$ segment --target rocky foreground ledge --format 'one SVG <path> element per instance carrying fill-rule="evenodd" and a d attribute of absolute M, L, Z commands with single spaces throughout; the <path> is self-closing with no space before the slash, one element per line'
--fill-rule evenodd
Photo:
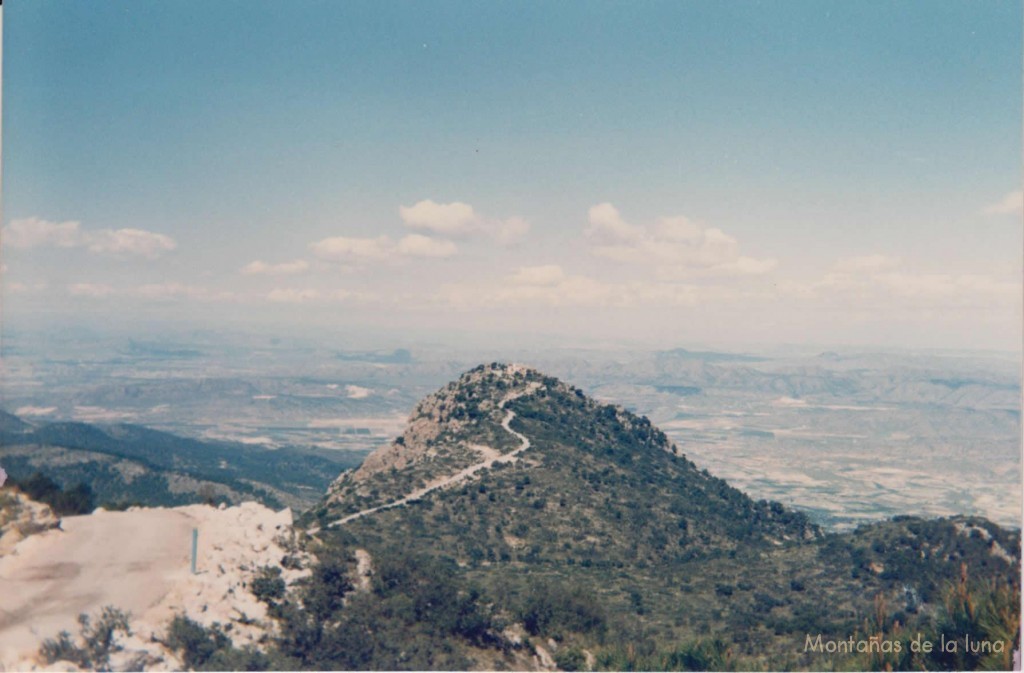
<path fill-rule="evenodd" d="M 96 511 L 92 515 L 65 517 L 60 521 L 21 494 L 8 493 L 6 522 L 0 517 L 0 643 L 0 670 L 72 670 L 74 666 L 65 662 L 47 664 L 38 657 L 42 642 L 64 630 L 77 634 L 79 614 L 97 615 L 107 605 L 129 613 L 132 636 L 118 640 L 125 648 L 110 659 L 113 670 L 135 669 L 142 662 L 147 670 L 182 670 L 182 663 L 160 643 L 173 616 L 183 614 L 207 627 L 216 622 L 228 629 L 236 645 L 257 644 L 272 626 L 264 606 L 248 588 L 257 572 L 265 566 L 281 568 L 282 578 L 289 584 L 305 574 L 305 564 L 296 549 L 291 510 L 276 512 L 252 501 L 235 507 L 196 505 L 172 508 L 134 508 L 121 512 Z M 198 530 L 196 573 L 190 572 L 193 528 Z"/>

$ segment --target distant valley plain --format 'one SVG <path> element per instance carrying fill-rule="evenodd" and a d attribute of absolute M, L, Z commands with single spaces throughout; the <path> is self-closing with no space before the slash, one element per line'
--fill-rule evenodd
<path fill-rule="evenodd" d="M 223 440 L 271 447 L 309 447 L 364 455 L 397 437 L 416 401 L 475 364 L 496 360 L 523 362 L 581 386 L 590 395 L 650 417 L 698 465 L 754 497 L 776 500 L 803 511 L 824 527 L 843 531 L 863 522 L 903 514 L 930 516 L 977 513 L 1005 526 L 1021 526 L 1020 360 L 1012 354 L 803 351 L 734 354 L 702 350 L 631 351 L 614 347 L 523 352 L 458 351 L 432 346 L 377 350 L 258 337 L 205 333 L 144 341 L 83 333 L 58 336 L 11 334 L 4 341 L 2 408 L 32 422 L 74 420 L 100 425 L 128 422 L 198 439 Z"/>

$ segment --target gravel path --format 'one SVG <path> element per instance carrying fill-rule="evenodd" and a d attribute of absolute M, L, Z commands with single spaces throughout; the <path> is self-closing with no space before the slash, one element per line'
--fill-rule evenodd
<path fill-rule="evenodd" d="M 508 410 L 501 424 L 502 428 L 520 441 L 520 447 L 511 452 L 502 455 L 495 449 L 481 445 L 472 445 L 477 451 L 490 457 L 483 461 L 470 466 L 452 475 L 440 478 L 398 500 L 348 515 L 329 524 L 330 527 L 338 526 L 371 514 L 407 504 L 421 499 L 431 492 L 452 486 L 470 478 L 482 470 L 492 467 L 496 463 L 514 463 L 520 454 L 532 446 L 529 437 L 511 429 L 510 424 L 516 415 L 514 411 Z M 533 383 L 524 390 L 513 392 L 503 398 L 499 406 L 503 409 L 508 402 L 533 392 L 539 384 Z"/>

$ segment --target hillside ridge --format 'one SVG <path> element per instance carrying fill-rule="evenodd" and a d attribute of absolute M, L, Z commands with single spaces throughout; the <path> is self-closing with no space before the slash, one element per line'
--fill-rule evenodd
<path fill-rule="evenodd" d="M 353 496 L 367 498 L 383 482 L 391 482 L 385 496 L 377 495 L 375 504 L 351 513 L 330 525 L 339 525 L 372 513 L 417 501 L 432 492 L 454 486 L 494 466 L 514 463 L 532 444 L 527 436 L 510 426 L 518 414 L 507 406 L 512 402 L 540 394 L 545 396 L 555 393 L 572 396 L 593 406 L 611 410 L 617 420 L 629 428 L 638 423 L 650 426 L 648 418 L 640 419 L 619 406 L 597 404 L 576 388 L 523 364 L 493 362 L 467 371 L 456 380 L 422 399 L 414 409 L 404 432 L 392 442 L 371 453 L 357 469 L 343 471 L 329 488 L 327 503 L 338 503 Z M 677 446 L 656 429 L 657 446 L 675 455 L 682 455 Z M 416 475 L 412 483 L 394 478 L 403 473 Z"/>
<path fill-rule="evenodd" d="M 373 514 L 415 504 L 467 486 L 472 481 L 482 490 L 495 475 L 515 473 L 528 483 L 532 473 L 557 503 L 565 500 L 557 494 L 584 489 L 580 503 L 592 502 L 601 528 L 616 525 L 608 521 L 608 511 L 621 518 L 612 501 L 630 502 L 651 495 L 636 492 L 635 487 L 659 493 L 657 512 L 674 502 L 665 517 L 654 516 L 642 527 L 672 525 L 687 532 L 703 531 L 698 540 L 731 539 L 729 547 L 751 534 L 775 543 L 819 537 L 822 532 L 803 515 L 788 510 L 778 503 L 756 502 L 693 464 L 671 440 L 645 417 L 636 415 L 619 406 L 597 402 L 577 388 L 524 365 L 493 362 L 473 368 L 417 404 L 402 435 L 370 456 L 359 469 L 342 473 L 332 485 L 322 507 L 314 514 L 320 526 L 341 526 Z M 617 494 L 597 486 L 603 481 L 609 485 L 628 482 L 632 487 Z M 667 528 L 655 536 L 659 547 L 673 535 Z M 592 465 L 595 471 L 579 471 L 583 465 Z M 506 514 L 495 509 L 492 514 L 499 519 Z"/>
<path fill-rule="evenodd" d="M 474 605 L 495 617 L 495 624 L 518 624 L 529 647 L 547 648 L 564 662 L 571 647 L 590 650 L 599 660 L 641 642 L 646 651 L 707 637 L 751 661 L 773 661 L 767 668 L 828 669 L 836 664 L 802 649 L 808 633 L 843 640 L 865 628 L 865 617 L 874 615 L 892 629 L 906 623 L 923 630 L 940 618 L 950 586 L 971 577 L 972 586 L 993 587 L 998 600 L 1012 599 L 1019 586 L 1020 533 L 971 516 L 929 520 L 906 516 L 867 524 L 850 533 L 826 533 L 802 512 L 774 501 L 756 500 L 692 462 L 650 419 L 592 398 L 579 389 L 530 367 L 492 363 L 469 370 L 416 405 L 405 432 L 360 469 L 341 474 L 320 506 L 303 516 L 302 525 L 331 553 L 376 559 L 375 596 L 387 596 L 391 586 L 410 587 L 409 568 L 428 568 L 466 587 L 463 597 L 481 596 Z M 443 641 L 474 657 L 480 642 L 457 635 Z M 684 664 L 657 664 L 677 671 Z"/>
<path fill-rule="evenodd" d="M 99 504 L 115 505 L 127 503 L 156 506 L 185 505 L 213 498 L 233 503 L 255 498 L 271 507 L 306 508 L 316 503 L 339 468 L 345 464 L 299 447 L 284 447 L 272 450 L 261 447 L 189 438 L 134 424 L 97 425 L 75 421 L 56 421 L 33 425 L 12 414 L 0 411 L 0 461 L 13 480 L 26 480 L 39 472 L 67 488 L 77 483 L 88 485 Z"/>
<path fill-rule="evenodd" d="M 471 478 L 482 470 L 490 468 L 497 464 L 503 464 L 515 462 L 520 454 L 532 446 L 528 437 L 510 428 L 510 424 L 517 414 L 511 410 L 506 410 L 506 414 L 500 426 L 520 442 L 519 448 L 507 453 L 503 453 L 491 447 L 481 444 L 471 444 L 471 448 L 479 452 L 484 459 L 451 475 L 439 477 L 425 486 L 404 497 L 389 503 L 357 512 L 344 517 L 329 525 L 333 526 L 342 525 L 352 520 L 383 510 L 418 501 L 428 494 L 439 489 L 449 488 Z M 540 385 L 532 381 L 522 390 L 518 390 L 508 393 L 499 403 L 497 408 L 503 410 L 510 401 L 531 393 Z M 385 451 L 395 446 L 391 444 Z"/>

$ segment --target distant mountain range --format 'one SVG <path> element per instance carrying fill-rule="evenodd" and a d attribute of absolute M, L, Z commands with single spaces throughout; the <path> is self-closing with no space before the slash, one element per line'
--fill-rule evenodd
<path fill-rule="evenodd" d="M 34 425 L 12 414 L 0 411 L 0 463 L 13 479 L 26 479 L 37 471 L 66 487 L 81 483 L 89 485 L 98 504 L 184 505 L 209 499 L 234 503 L 251 498 L 273 507 L 291 506 L 303 509 L 318 500 L 339 469 L 360 464 L 363 455 L 346 452 L 293 448 L 267 449 L 255 446 L 223 442 L 203 442 L 131 424 L 94 425 L 80 422 L 57 422 Z"/>

